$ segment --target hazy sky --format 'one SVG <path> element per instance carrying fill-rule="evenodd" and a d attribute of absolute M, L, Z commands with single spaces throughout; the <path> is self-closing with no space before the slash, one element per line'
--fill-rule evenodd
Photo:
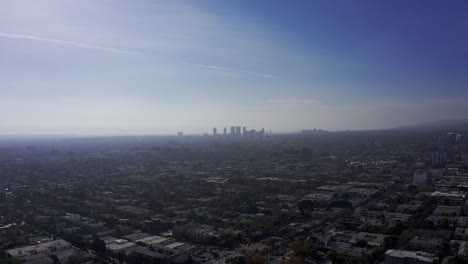
<path fill-rule="evenodd" d="M 239 125 L 276 131 L 293 131 L 305 128 L 344 129 L 382 128 L 441 119 L 468 118 L 468 2 L 460 0 L 446 1 L 408 0 L 396 1 L 351 1 L 347 0 L 299 1 L 235 1 L 69 0 L 1 0 L 0 8 L 0 134 L 174 134 L 178 131 L 189 133 L 209 132 L 213 126 L 224 127 Z"/>

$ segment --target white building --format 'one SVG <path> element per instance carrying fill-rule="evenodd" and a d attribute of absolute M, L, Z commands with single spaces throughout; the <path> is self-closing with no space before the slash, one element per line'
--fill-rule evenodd
<path fill-rule="evenodd" d="M 433 263 L 434 259 L 433 255 L 425 252 L 415 251 L 397 250 L 391 249 L 386 251 L 385 256 L 385 264 L 426 264 Z"/>

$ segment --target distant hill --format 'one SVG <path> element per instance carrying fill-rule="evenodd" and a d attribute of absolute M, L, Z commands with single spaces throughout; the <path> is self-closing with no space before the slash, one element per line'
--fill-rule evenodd
<path fill-rule="evenodd" d="M 402 130 L 443 130 L 441 131 L 449 130 L 468 131 L 468 119 L 458 119 L 456 120 L 440 120 L 413 125 L 396 127 L 393 129 Z"/>

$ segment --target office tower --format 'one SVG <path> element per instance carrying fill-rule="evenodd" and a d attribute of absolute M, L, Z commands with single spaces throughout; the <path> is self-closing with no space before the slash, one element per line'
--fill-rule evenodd
<path fill-rule="evenodd" d="M 223 130 L 223 135 L 226 136 L 227 134 L 227 129 L 225 126 Z"/>
<path fill-rule="evenodd" d="M 230 135 L 234 136 L 235 134 L 235 127 L 233 126 L 231 126 L 231 131 Z"/>
<path fill-rule="evenodd" d="M 215 126 L 213 129 L 213 136 L 216 136 L 217 134 L 217 129 Z"/>
<path fill-rule="evenodd" d="M 427 172 L 417 171 L 413 173 L 413 184 L 426 184 L 428 179 L 428 174 Z"/>
<path fill-rule="evenodd" d="M 456 133 L 451 132 L 447 132 L 446 136 L 448 143 L 452 143 L 456 142 Z"/>
<path fill-rule="evenodd" d="M 245 136 L 247 135 L 247 129 L 244 125 L 242 134 Z"/>
<path fill-rule="evenodd" d="M 434 152 L 432 155 L 432 165 L 436 167 L 440 166 L 445 165 L 447 157 L 447 154 L 444 152 Z"/>
<path fill-rule="evenodd" d="M 235 130 L 235 134 L 238 136 L 242 135 L 241 134 L 241 127 L 240 126 L 236 126 Z"/>
<path fill-rule="evenodd" d="M 260 135 L 262 138 L 265 134 L 265 130 L 263 127 L 260 131 Z"/>
<path fill-rule="evenodd" d="M 179 132 L 176 134 L 180 137 L 184 136 L 183 135 L 183 132 Z"/>

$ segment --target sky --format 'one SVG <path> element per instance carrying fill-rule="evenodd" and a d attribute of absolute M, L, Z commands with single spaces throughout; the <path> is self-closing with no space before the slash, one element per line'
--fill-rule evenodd
<path fill-rule="evenodd" d="M 352 130 L 389 128 L 446 119 L 468 119 L 468 2 L 460 0 L 446 1 L 415 0 L 375 1 L 322 0 L 306 1 L 245 0 L 227 1 L 207 0 L 167 1 L 145 0 L 2 0 L 0 13 L 0 134 L 77 134 L 81 135 L 172 134 L 182 131 L 187 134 L 199 134 L 236 125 L 276 132 L 289 132 L 303 129 Z"/>

